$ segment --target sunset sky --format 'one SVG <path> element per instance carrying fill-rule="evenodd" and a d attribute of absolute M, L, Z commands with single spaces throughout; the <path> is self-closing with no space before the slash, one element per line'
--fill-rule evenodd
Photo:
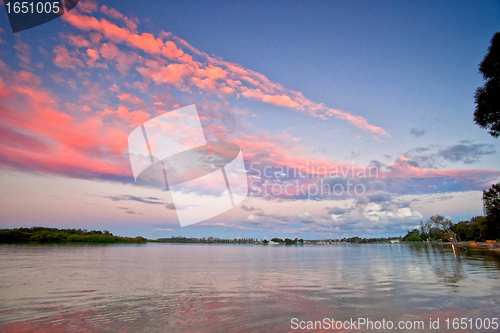
<path fill-rule="evenodd" d="M 382 237 L 403 235 L 436 213 L 458 222 L 482 214 L 482 191 L 500 180 L 500 141 L 473 123 L 475 89 L 484 83 L 477 68 L 500 25 L 500 2 L 496 1 L 306 1 L 225 1 L 139 2 L 125 1 L 82 1 L 70 12 L 57 19 L 25 31 L 12 33 L 4 6 L 0 10 L 0 228 L 39 226 L 107 230 L 119 235 L 155 238 L 176 236 L 199 237 L 296 237 L 303 238 Z M 135 185 L 128 153 L 128 136 L 133 129 L 157 115 L 195 103 L 207 141 L 228 141 L 240 145 L 247 170 L 249 196 L 234 209 L 204 222 L 181 228 L 169 192 Z"/>

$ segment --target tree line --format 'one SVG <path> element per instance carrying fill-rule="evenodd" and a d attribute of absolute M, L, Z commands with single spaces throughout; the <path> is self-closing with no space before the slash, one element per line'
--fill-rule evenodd
<path fill-rule="evenodd" d="M 294 239 L 287 238 L 283 239 L 275 237 L 270 240 L 274 243 L 275 243 L 287 245 L 303 245 L 304 241 L 303 239 L 298 239 L 297 237 Z M 267 245 L 269 242 L 266 240 L 264 240 L 262 244 Z"/>
<path fill-rule="evenodd" d="M 483 242 L 487 240 L 500 240 L 500 183 L 492 185 L 490 189 L 483 191 L 483 210 L 486 216 L 477 216 L 472 218 L 468 221 L 461 221 L 455 224 L 441 215 L 434 215 L 425 224 L 421 221 L 420 229 L 414 229 L 408 232 L 402 241 L 417 241 L 438 240 L 455 242 L 458 241 L 468 241 Z"/>
<path fill-rule="evenodd" d="M 74 242 L 83 243 L 146 243 L 147 239 L 139 236 L 134 238 L 128 237 L 116 236 L 106 230 L 104 232 L 94 230 L 90 231 L 79 229 L 62 229 L 42 227 L 33 227 L 29 228 L 0 229 L 0 243 L 27 243 L 31 242 L 38 243 L 70 243 Z"/>
<path fill-rule="evenodd" d="M 161 238 L 154 240 L 148 240 L 149 242 L 164 243 L 179 243 L 186 244 L 192 243 L 201 244 L 253 244 L 258 242 L 257 239 L 251 238 L 243 238 L 225 239 L 214 237 L 207 237 L 209 238 L 204 237 L 200 238 L 190 237 L 174 236 L 169 238 Z"/>

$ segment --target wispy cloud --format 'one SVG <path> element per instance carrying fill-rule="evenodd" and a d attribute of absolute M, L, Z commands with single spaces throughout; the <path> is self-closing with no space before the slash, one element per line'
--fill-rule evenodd
<path fill-rule="evenodd" d="M 247 206 L 244 204 L 243 204 L 239 207 L 245 211 L 253 211 L 257 209 L 255 207 Z"/>
<path fill-rule="evenodd" d="M 248 226 L 242 225 L 235 223 L 212 222 L 205 222 L 200 224 L 201 226 L 218 227 L 226 229 L 230 229 L 234 230 L 243 231 L 256 230 L 253 228 Z"/>
<path fill-rule="evenodd" d="M 134 201 L 142 203 L 158 205 L 164 204 L 163 203 L 160 198 L 150 197 L 139 197 L 131 195 L 119 195 L 117 196 L 106 196 L 105 198 L 111 199 L 113 201 Z"/>
<path fill-rule="evenodd" d="M 166 208 L 172 210 L 176 210 L 176 206 L 172 203 L 166 203 L 165 206 Z"/>
<path fill-rule="evenodd" d="M 175 230 L 168 228 L 157 228 L 154 230 L 158 231 L 165 232 L 172 232 Z"/>
<path fill-rule="evenodd" d="M 480 161 L 481 157 L 486 155 L 490 155 L 496 153 L 495 147 L 491 144 L 458 144 L 439 151 L 437 154 L 442 158 L 447 161 L 454 162 L 462 162 L 466 164 L 470 164 L 475 163 Z"/>
<path fill-rule="evenodd" d="M 137 212 L 126 207 L 116 207 L 119 209 L 125 211 L 126 214 L 130 214 L 134 215 L 137 214 L 141 214 L 141 215 L 144 213 Z"/>
<path fill-rule="evenodd" d="M 448 163 L 455 163 L 472 164 L 480 162 L 484 156 L 495 154 L 497 149 L 491 144 L 477 144 L 467 142 L 441 148 L 436 146 L 426 147 L 418 147 L 404 154 L 409 158 L 409 163 L 417 167 L 435 169 L 446 167 Z"/>
<path fill-rule="evenodd" d="M 135 23 L 132 30 L 130 21 L 115 10 L 103 6 L 100 10 L 112 18 L 125 21 L 127 27 L 121 27 L 107 20 L 85 15 L 75 10 L 62 17 L 75 27 L 88 32 L 98 32 L 108 39 L 108 48 L 115 48 L 114 53 L 118 52 L 118 45 L 125 45 L 136 52 L 143 52 L 143 56 L 148 56 L 137 69 L 144 79 L 157 85 L 166 84 L 174 86 L 178 89 L 190 91 L 195 88 L 207 94 L 213 94 L 221 97 L 229 95 L 253 99 L 266 103 L 287 108 L 324 119 L 334 117 L 344 120 L 361 129 L 380 136 L 389 136 L 383 128 L 371 124 L 364 118 L 339 109 L 330 108 L 321 103 L 315 102 L 303 96 L 301 92 L 288 89 L 279 84 L 270 80 L 264 75 L 241 66 L 207 54 L 198 50 L 185 41 L 167 32 L 162 32 L 158 36 L 148 33 L 137 34 Z M 101 51 L 101 55 L 106 58 L 105 54 Z M 79 65 L 81 62 L 74 62 Z"/>
<path fill-rule="evenodd" d="M 418 138 L 424 135 L 426 132 L 424 128 L 411 128 L 410 133 L 413 136 L 417 138 Z"/>

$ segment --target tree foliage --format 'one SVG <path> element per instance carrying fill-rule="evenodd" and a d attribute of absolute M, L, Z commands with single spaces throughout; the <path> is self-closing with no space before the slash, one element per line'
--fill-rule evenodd
<path fill-rule="evenodd" d="M 444 235 L 450 242 L 455 243 L 457 242 L 457 238 L 455 232 L 451 229 L 453 225 L 453 223 L 448 219 L 440 215 L 435 215 L 430 218 L 428 223 L 429 223 L 444 234 Z"/>
<path fill-rule="evenodd" d="M 487 228 L 486 232 L 495 238 L 500 237 L 500 183 L 496 184 L 493 184 L 489 190 L 483 190 L 483 206 L 484 212 L 486 216 L 487 222 Z"/>
<path fill-rule="evenodd" d="M 90 231 L 79 229 L 62 229 L 39 227 L 34 227 L 30 228 L 0 229 L 0 243 L 24 243 L 28 242 L 45 243 L 60 243 L 73 242 L 96 243 L 145 243 L 147 239 L 140 237 L 131 238 L 127 237 L 115 236 L 107 231 L 103 232 L 94 230 Z"/>
<path fill-rule="evenodd" d="M 483 241 L 495 238 L 490 236 L 487 232 L 487 220 L 485 216 L 477 216 L 470 219 L 470 221 L 462 221 L 454 225 L 450 228 L 456 233 L 458 239 L 462 241 Z"/>
<path fill-rule="evenodd" d="M 482 74 L 485 81 L 484 86 L 477 88 L 475 95 L 476 108 L 474 114 L 474 120 L 481 128 L 489 129 L 489 133 L 497 139 L 500 135 L 500 32 L 497 32 L 493 37 L 487 53 L 480 64 L 479 69 Z"/>
<path fill-rule="evenodd" d="M 280 238 L 274 237 L 276 238 L 271 239 L 272 242 L 287 245 L 294 245 L 303 244 L 303 239 L 300 239 L 300 240 L 296 237 L 295 239 L 285 238 L 284 240 Z"/>
<path fill-rule="evenodd" d="M 420 236 L 424 233 L 416 229 L 411 230 L 413 231 L 408 231 L 407 235 L 403 238 L 403 241 L 408 242 L 420 242 L 424 240 Z"/>
<path fill-rule="evenodd" d="M 498 232 L 499 223 L 491 224 L 486 216 L 477 216 L 470 219 L 470 221 L 461 221 L 454 224 L 449 220 L 440 215 L 434 215 L 424 225 L 421 221 L 421 229 L 414 229 L 408 232 L 402 241 L 409 242 L 417 242 L 429 240 L 432 241 L 442 241 L 446 242 L 453 241 L 453 236 L 458 241 L 482 241 L 499 239 L 500 235 Z"/>

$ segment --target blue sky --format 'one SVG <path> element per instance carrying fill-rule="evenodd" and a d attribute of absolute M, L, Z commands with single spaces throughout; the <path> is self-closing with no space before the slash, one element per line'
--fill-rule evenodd
<path fill-rule="evenodd" d="M 190 1 L 166 4 L 156 0 L 140 6 L 131 1 L 112 2 L 81 1 L 74 11 L 43 25 L 13 35 L 4 10 L 0 22 L 0 86 L 4 92 L 0 107 L 0 166 L 2 170 L 0 177 L 0 226 L 9 227 L 37 225 L 109 230 L 117 234 L 155 238 L 176 236 L 340 238 L 346 236 L 374 237 L 403 235 L 431 215 L 442 214 L 456 222 L 482 214 L 481 191 L 500 181 L 498 141 L 473 123 L 474 90 L 483 83 L 478 67 L 500 22 L 500 3 L 496 1 L 423 2 L 371 1 L 266 2 L 262 1 L 212 2 Z M 218 140 L 239 143 L 247 166 L 262 171 L 264 166 L 289 171 L 309 162 L 335 169 L 378 167 L 379 176 L 366 179 L 351 177 L 270 177 L 248 173 L 250 196 L 234 209 L 202 223 L 180 229 L 174 210 L 166 208 L 171 201 L 168 193 L 152 193 L 135 186 L 131 173 L 126 138 L 133 128 L 156 115 L 193 103 L 197 106 L 207 135 Z M 322 179 L 339 186 L 350 181 L 366 189 L 361 195 L 318 195 L 312 199 L 299 193 L 264 196 L 266 186 L 317 184 Z M 147 203 L 147 197 L 161 198 L 162 204 Z"/>

